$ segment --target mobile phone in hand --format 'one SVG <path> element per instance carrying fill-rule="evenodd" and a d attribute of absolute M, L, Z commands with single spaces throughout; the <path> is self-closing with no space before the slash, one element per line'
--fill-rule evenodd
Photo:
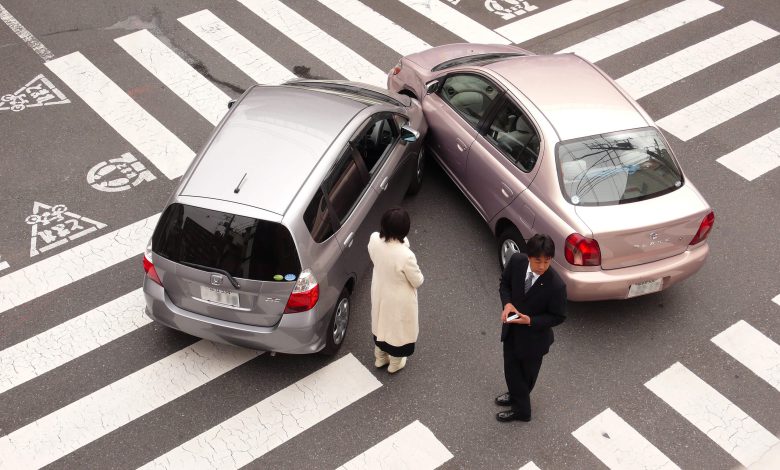
<path fill-rule="evenodd" d="M 519 318 L 519 314 L 516 313 L 512 315 L 508 317 L 507 316 L 507 321 L 515 320 Z"/>

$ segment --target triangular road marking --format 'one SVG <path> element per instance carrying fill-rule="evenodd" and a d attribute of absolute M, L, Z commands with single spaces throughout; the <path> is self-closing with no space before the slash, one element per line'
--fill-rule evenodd
<path fill-rule="evenodd" d="M 51 206 L 34 201 L 33 213 L 26 218 L 25 222 L 32 226 L 31 234 L 30 257 L 62 245 L 70 241 L 106 227 L 106 224 L 84 217 L 69 211 L 65 205 L 61 204 Z M 43 246 L 38 246 L 39 240 L 43 242 Z"/>
<path fill-rule="evenodd" d="M 60 90 L 53 85 L 51 81 L 40 74 L 18 90 L 12 94 L 7 94 L 0 96 L 0 111 L 10 110 L 16 112 L 22 111 L 27 108 L 60 104 L 71 103 Z"/>

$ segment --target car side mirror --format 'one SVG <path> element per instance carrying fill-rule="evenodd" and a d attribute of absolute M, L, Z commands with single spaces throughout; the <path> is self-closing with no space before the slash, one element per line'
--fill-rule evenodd
<path fill-rule="evenodd" d="M 439 88 L 439 82 L 438 80 L 434 80 L 432 81 L 427 83 L 426 86 L 426 94 L 431 94 L 437 92 Z"/>
<path fill-rule="evenodd" d="M 401 139 L 405 142 L 414 142 L 419 139 L 420 135 L 418 131 L 406 125 L 401 127 Z"/>
<path fill-rule="evenodd" d="M 233 107 L 233 106 L 236 102 L 236 100 L 230 100 L 227 104 L 227 108 L 229 109 Z"/>

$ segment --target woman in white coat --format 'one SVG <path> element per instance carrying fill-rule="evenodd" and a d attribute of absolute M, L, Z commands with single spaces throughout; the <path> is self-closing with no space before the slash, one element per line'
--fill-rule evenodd
<path fill-rule="evenodd" d="M 409 242 L 406 237 L 410 229 L 410 218 L 403 208 L 392 208 L 383 215 L 380 225 L 380 232 L 371 234 L 368 249 L 373 265 L 371 292 L 371 313 L 372 329 L 375 345 L 375 367 L 382 367 L 389 364 L 387 372 L 394 373 L 405 366 L 407 357 L 413 354 L 419 331 L 417 289 L 423 282 L 424 278 L 417 263 L 416 257 L 409 247 Z"/>

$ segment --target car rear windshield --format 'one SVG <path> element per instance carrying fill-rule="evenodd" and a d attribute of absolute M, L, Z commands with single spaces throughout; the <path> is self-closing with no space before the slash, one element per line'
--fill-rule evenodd
<path fill-rule="evenodd" d="M 557 149 L 558 172 L 563 192 L 572 204 L 584 206 L 610 205 L 627 203 L 659 196 L 675 190 L 683 185 L 683 176 L 678 166 L 666 146 L 665 142 L 655 129 L 649 128 L 594 136 L 560 143 Z"/>
<path fill-rule="evenodd" d="M 509 58 L 525 56 L 527 54 L 516 52 L 507 52 L 503 53 L 487 53 L 461 57 L 443 62 L 433 67 L 430 71 L 438 71 L 462 65 L 471 64 L 475 64 L 486 65 L 490 63 Z"/>
<path fill-rule="evenodd" d="M 233 277 L 263 281 L 282 280 L 287 274 L 299 275 L 301 268 L 299 258 L 290 233 L 283 225 L 273 222 L 181 204 L 176 202 L 167 208 L 161 217 L 152 238 L 152 252 L 174 262 L 192 266 L 194 264 L 210 268 L 215 268 L 229 272 Z"/>

